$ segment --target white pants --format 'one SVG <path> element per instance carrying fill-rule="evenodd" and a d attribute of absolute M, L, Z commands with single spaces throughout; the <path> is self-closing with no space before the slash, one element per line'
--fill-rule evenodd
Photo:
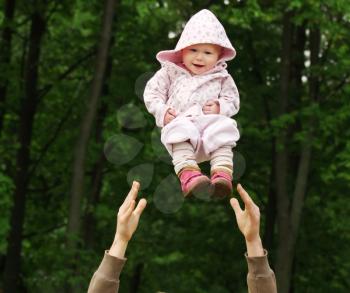
<path fill-rule="evenodd" d="M 232 150 L 239 138 L 239 130 L 238 132 L 236 121 L 225 116 L 217 114 L 210 114 L 191 117 L 186 117 L 180 116 L 176 118 L 164 127 L 161 132 L 161 140 L 172 157 L 176 173 L 181 166 L 185 166 L 189 161 L 192 166 L 194 162 L 198 163 L 211 160 L 213 164 L 213 158 L 215 158 L 214 165 L 223 160 L 227 163 L 230 156 L 232 162 Z M 187 146 L 183 142 L 188 142 L 191 147 Z M 219 158 L 223 156 L 224 158 Z"/>

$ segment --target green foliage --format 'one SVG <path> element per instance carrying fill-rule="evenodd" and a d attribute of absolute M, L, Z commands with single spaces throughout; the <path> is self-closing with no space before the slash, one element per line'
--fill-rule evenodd
<path fill-rule="evenodd" d="M 70 1 L 45 1 L 50 4 L 45 12 L 48 22 L 41 49 L 39 72 L 39 101 L 32 134 L 30 171 L 22 249 L 22 274 L 28 292 L 60 292 L 67 283 L 80 284 L 83 293 L 103 254 L 112 241 L 117 209 L 128 191 L 130 181 L 137 177 L 143 184 L 141 195 L 147 198 L 148 204 L 137 232 L 127 250 L 128 261 L 121 277 L 121 292 L 128 292 L 138 266 L 142 266 L 139 292 L 198 292 L 246 292 L 246 265 L 244 257 L 244 242 L 235 225 L 233 212 L 226 201 L 207 202 L 196 199 L 185 201 L 177 212 L 168 214 L 159 211 L 154 194 L 162 181 L 174 171 L 167 153 L 159 143 L 160 132 L 155 129 L 154 120 L 146 111 L 142 99 L 142 88 L 146 81 L 160 66 L 154 57 L 158 51 L 173 48 L 185 22 L 191 14 L 202 8 L 202 1 L 118 1 L 109 63 L 110 71 L 107 75 L 88 149 L 84 187 L 82 232 L 79 236 L 79 258 L 75 260 L 76 271 L 67 266 L 74 252 L 65 250 L 66 230 L 74 148 L 91 82 L 101 27 L 103 1 L 89 0 Z M 241 109 L 236 118 L 242 134 L 236 149 L 246 160 L 246 171 L 240 180 L 248 189 L 261 209 L 264 228 L 267 196 L 272 183 L 270 178 L 274 165 L 272 153 L 275 137 L 282 133 L 287 135 L 290 155 L 297 163 L 301 146 L 309 142 L 313 148 L 305 208 L 297 244 L 293 281 L 294 292 L 345 292 L 349 286 L 350 261 L 347 245 L 350 240 L 350 226 L 347 216 L 350 212 L 347 195 L 350 185 L 350 85 L 349 81 L 350 53 L 349 39 L 350 5 L 347 0 L 315 1 L 211 1 L 210 9 L 218 16 L 237 51 L 237 56 L 227 67 L 234 78 L 240 91 Z M 29 18 L 34 6 L 33 1 L 19 3 L 16 9 L 10 67 L 1 65 L 0 84 L 8 81 L 3 128 L 0 133 L 0 256 L 5 257 L 10 215 L 15 187 L 14 178 L 17 173 L 16 156 L 19 146 L 17 135 L 20 117 L 19 109 L 24 89 L 23 80 L 24 60 L 28 52 Z M 303 68 L 304 79 L 290 93 L 292 98 L 286 114 L 277 116 L 280 92 L 282 21 L 285 10 L 293 11 L 293 25 L 305 25 L 306 37 L 315 27 L 321 31 L 320 64 Z M 99 196 L 95 203 L 91 199 L 97 167 L 101 161 L 103 167 Z M 309 88 L 311 75 L 320 79 L 318 101 L 311 101 Z M 92 241 L 86 234 L 86 213 L 91 211 L 96 225 L 89 231 Z M 104 151 L 109 141 L 116 145 L 111 161 L 107 161 Z M 303 62 L 310 62 L 310 44 L 307 38 Z M 294 162 L 289 175 L 294 181 L 295 166 Z M 0 21 L 3 29 L 3 4 L 1 4 Z M 308 141 L 308 132 L 312 127 L 313 139 Z M 277 242 L 269 252 L 274 255 Z"/>
<path fill-rule="evenodd" d="M 12 181 L 9 177 L 4 174 L 2 170 L 0 172 L 0 216 L 1 214 L 0 221 L 0 254 L 4 254 L 6 250 L 7 244 L 5 240 L 6 240 L 6 236 L 9 230 L 9 222 L 10 210 L 12 206 L 11 195 L 12 194 L 14 190 L 14 186 Z"/>

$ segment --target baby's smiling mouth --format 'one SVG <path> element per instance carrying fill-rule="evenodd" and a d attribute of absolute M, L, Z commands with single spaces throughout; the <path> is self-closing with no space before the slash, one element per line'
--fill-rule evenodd
<path fill-rule="evenodd" d="M 197 64 L 193 63 L 194 66 L 200 68 L 204 67 L 206 65 Z"/>

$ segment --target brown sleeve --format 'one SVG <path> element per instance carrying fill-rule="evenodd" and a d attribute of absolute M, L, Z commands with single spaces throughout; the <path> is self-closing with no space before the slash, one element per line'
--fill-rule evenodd
<path fill-rule="evenodd" d="M 104 257 L 99 267 L 92 277 L 88 290 L 88 293 L 117 293 L 119 289 L 119 277 L 123 267 L 127 259 L 121 259 L 112 256 L 108 254 L 108 251 L 105 251 Z"/>
<path fill-rule="evenodd" d="M 268 261 L 268 255 L 266 250 L 263 251 L 265 252 L 264 256 L 258 257 L 249 257 L 245 254 L 247 260 L 248 266 L 248 272 L 247 279 L 248 289 L 249 293 L 277 293 L 276 281 L 274 273 L 270 267 Z"/>

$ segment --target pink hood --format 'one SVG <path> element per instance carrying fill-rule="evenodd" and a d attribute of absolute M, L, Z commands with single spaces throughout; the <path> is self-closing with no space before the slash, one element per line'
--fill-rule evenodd
<path fill-rule="evenodd" d="M 219 60 L 220 61 L 227 61 L 232 59 L 236 56 L 236 52 L 227 36 L 224 28 L 217 18 L 211 11 L 204 9 L 192 16 L 186 25 L 174 50 L 161 51 L 156 55 L 157 61 L 162 62 L 169 61 L 175 63 L 180 63 L 182 60 L 182 55 L 181 50 L 191 45 L 203 43 L 209 43 L 218 45 L 224 48 Z"/>

